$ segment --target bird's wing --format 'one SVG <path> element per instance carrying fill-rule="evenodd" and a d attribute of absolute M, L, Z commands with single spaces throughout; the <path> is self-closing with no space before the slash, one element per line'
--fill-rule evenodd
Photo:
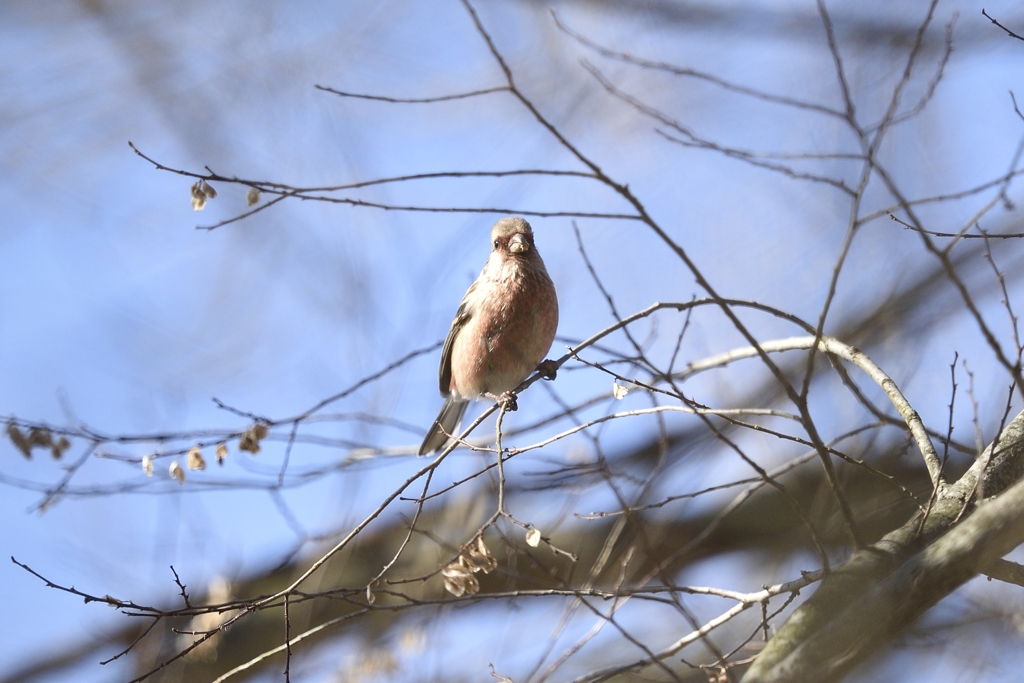
<path fill-rule="evenodd" d="M 456 337 L 466 324 L 473 316 L 477 307 L 475 292 L 478 282 L 474 282 L 466 293 L 453 320 L 448 334 L 444 343 L 439 368 L 439 387 L 441 395 L 446 398 L 450 396 L 452 351 Z"/>

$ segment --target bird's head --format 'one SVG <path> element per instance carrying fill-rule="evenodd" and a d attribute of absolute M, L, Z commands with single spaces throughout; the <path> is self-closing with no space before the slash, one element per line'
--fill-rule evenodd
<path fill-rule="evenodd" d="M 533 232 L 529 223 L 521 217 L 512 216 L 503 218 L 496 222 L 491 231 L 491 238 L 493 250 L 503 256 L 508 255 L 526 256 L 530 252 L 535 250 Z"/>

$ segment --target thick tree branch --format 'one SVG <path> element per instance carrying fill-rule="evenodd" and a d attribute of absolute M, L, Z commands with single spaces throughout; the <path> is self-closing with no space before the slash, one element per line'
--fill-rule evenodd
<path fill-rule="evenodd" d="M 772 639 L 743 679 L 744 683 L 776 683 L 782 681 L 837 681 L 871 656 L 884 643 L 910 626 L 916 618 L 966 581 L 991 566 L 998 572 L 997 560 L 1024 541 L 1024 483 L 1020 477 L 1024 451 L 1024 411 L 1009 424 L 961 479 L 941 492 L 924 523 L 916 516 L 875 544 L 855 552 L 849 561 L 824 580 L 816 593 L 795 612 Z M 986 490 L 996 496 L 981 503 L 974 513 L 964 518 L 965 507 L 970 505 L 979 476 L 992 485 Z"/>

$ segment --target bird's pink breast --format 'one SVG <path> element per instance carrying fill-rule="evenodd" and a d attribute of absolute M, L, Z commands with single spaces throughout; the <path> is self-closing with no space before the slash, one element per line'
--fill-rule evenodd
<path fill-rule="evenodd" d="M 452 352 L 452 368 L 451 391 L 454 398 L 475 398 L 485 394 L 497 395 L 513 389 L 534 370 L 547 354 L 554 337 L 558 320 L 558 305 L 553 285 L 542 264 L 505 261 L 494 278 L 486 273 L 479 285 L 475 311 L 455 340 Z"/>

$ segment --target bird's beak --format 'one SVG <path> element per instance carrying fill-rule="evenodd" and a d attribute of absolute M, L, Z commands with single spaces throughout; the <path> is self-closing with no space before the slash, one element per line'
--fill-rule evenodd
<path fill-rule="evenodd" d="M 524 234 L 520 233 L 515 233 L 510 239 L 508 248 L 511 253 L 518 254 L 528 251 L 529 245 Z"/>

